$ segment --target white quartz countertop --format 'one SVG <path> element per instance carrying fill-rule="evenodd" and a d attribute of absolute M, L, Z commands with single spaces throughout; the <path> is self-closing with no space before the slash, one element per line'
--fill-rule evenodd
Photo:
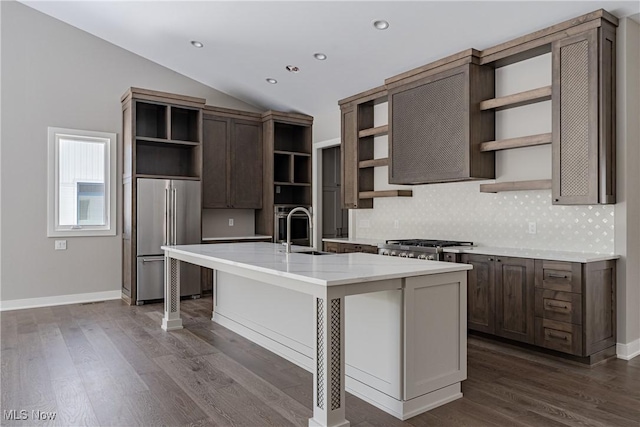
<path fill-rule="evenodd" d="M 205 241 L 220 241 L 239 240 L 237 241 L 248 240 L 246 241 L 254 240 L 271 239 L 273 236 L 263 235 L 248 235 L 247 236 L 243 236 L 221 237 L 204 237 L 200 240 Z"/>
<path fill-rule="evenodd" d="M 311 255 L 295 253 L 295 251 L 309 250 L 305 247 L 293 246 L 294 253 L 286 254 L 282 245 L 264 242 L 245 242 L 237 243 L 167 246 L 162 246 L 163 250 L 177 255 L 181 254 L 226 265 L 238 267 L 266 274 L 280 276 L 317 285 L 330 286 L 360 283 L 373 281 L 470 270 L 471 265 L 442 262 L 419 260 L 396 257 L 384 257 L 376 254 L 356 253 L 343 254 Z"/>
<path fill-rule="evenodd" d="M 618 259 L 620 255 L 558 251 L 540 249 L 506 248 L 482 246 L 460 246 L 458 247 L 451 247 L 443 248 L 444 252 L 488 255 L 540 259 L 584 263 L 608 260 Z"/>
<path fill-rule="evenodd" d="M 385 239 L 365 238 L 359 238 L 323 238 L 322 241 L 325 242 L 331 242 L 352 244 L 356 244 L 376 246 L 379 244 L 387 243 Z"/>

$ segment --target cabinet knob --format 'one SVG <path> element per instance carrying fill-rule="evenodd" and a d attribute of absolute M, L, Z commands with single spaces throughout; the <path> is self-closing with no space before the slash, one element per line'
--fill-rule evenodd
<path fill-rule="evenodd" d="M 501 260 L 500 259 L 496 259 L 497 262 L 501 262 Z"/>
<path fill-rule="evenodd" d="M 489 258 L 488 261 L 494 261 L 494 259 L 493 258 Z"/>

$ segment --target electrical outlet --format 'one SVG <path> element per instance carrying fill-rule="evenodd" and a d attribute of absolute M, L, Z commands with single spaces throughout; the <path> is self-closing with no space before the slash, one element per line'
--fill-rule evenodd
<path fill-rule="evenodd" d="M 537 230 L 537 227 L 536 222 L 529 222 L 528 225 L 528 233 L 531 234 L 536 234 Z"/>
<path fill-rule="evenodd" d="M 67 241 L 65 240 L 55 240 L 55 250 L 66 250 L 67 248 Z"/>
<path fill-rule="evenodd" d="M 399 220 L 395 219 L 393 224 L 395 229 L 398 229 L 400 225 Z"/>
<path fill-rule="evenodd" d="M 368 228 L 370 227 L 370 223 L 369 220 L 361 220 L 360 223 L 360 228 Z"/>
<path fill-rule="evenodd" d="M 230 227 L 234 226 L 234 220 L 233 218 L 229 218 L 228 220 L 228 224 Z"/>

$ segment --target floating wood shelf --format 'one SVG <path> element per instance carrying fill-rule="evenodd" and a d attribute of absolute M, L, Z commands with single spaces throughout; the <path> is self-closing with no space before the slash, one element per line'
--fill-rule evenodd
<path fill-rule="evenodd" d="M 382 126 L 377 127 L 361 130 L 360 129 L 359 134 L 358 133 L 359 138 L 362 138 L 370 136 L 379 136 L 386 135 L 388 132 L 388 125 L 384 125 Z"/>
<path fill-rule="evenodd" d="M 480 103 L 480 110 L 486 110 L 495 109 L 497 110 L 516 107 L 533 103 L 549 100 L 551 99 L 552 91 L 551 85 L 549 86 L 505 96 L 486 100 Z"/>
<path fill-rule="evenodd" d="M 367 191 L 359 193 L 359 199 L 368 199 L 384 197 L 412 197 L 412 190 L 385 190 L 381 191 Z"/>
<path fill-rule="evenodd" d="M 552 133 L 546 133 L 544 134 L 539 134 L 522 137 L 499 140 L 491 141 L 480 144 L 480 151 L 484 152 L 487 151 L 494 151 L 515 148 L 548 144 L 552 143 Z"/>
<path fill-rule="evenodd" d="M 538 190 L 547 189 L 552 189 L 552 180 L 532 180 L 530 181 L 525 181 L 503 182 L 491 184 L 480 184 L 480 192 L 487 193 L 494 193 L 508 191 Z"/>
<path fill-rule="evenodd" d="M 388 166 L 388 158 L 378 158 L 380 159 L 375 159 L 360 161 L 359 164 L 359 168 L 364 169 L 362 168 L 367 168 L 383 166 Z"/>

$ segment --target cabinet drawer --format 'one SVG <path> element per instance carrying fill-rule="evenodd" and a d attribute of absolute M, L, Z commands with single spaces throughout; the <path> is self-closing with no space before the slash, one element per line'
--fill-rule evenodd
<path fill-rule="evenodd" d="M 541 288 L 564 292 L 582 293 L 582 264 L 578 263 L 565 262 L 542 260 L 536 260 L 536 265 L 535 284 L 536 288 Z"/>
<path fill-rule="evenodd" d="M 553 321 L 548 319 L 535 318 L 535 344 L 542 347 L 576 355 L 582 355 L 582 326 L 564 322 Z"/>
<path fill-rule="evenodd" d="M 548 290 L 537 288 L 535 291 L 535 313 L 536 317 L 581 325 L 582 323 L 582 296 L 578 294 Z"/>

